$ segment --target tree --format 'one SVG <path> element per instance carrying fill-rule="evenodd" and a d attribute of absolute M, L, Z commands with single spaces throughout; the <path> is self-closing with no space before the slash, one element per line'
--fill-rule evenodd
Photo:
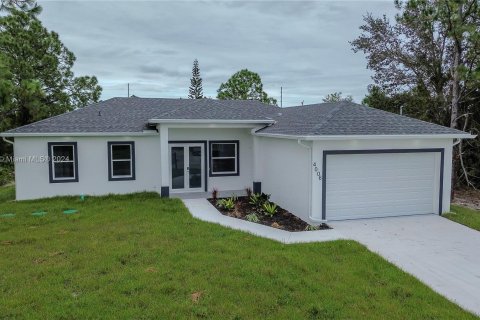
<path fill-rule="evenodd" d="M 190 82 L 189 93 L 188 98 L 191 99 L 202 99 L 203 97 L 202 79 L 200 75 L 200 71 L 198 61 L 196 58 L 193 63 L 192 74 L 192 76 Z"/>
<path fill-rule="evenodd" d="M 263 85 L 259 75 L 247 69 L 243 69 L 232 75 L 226 83 L 222 83 L 217 91 L 217 99 L 229 99 L 258 100 L 266 104 L 276 105 L 277 100 L 271 97 L 268 97 L 267 93 L 263 91 Z"/>
<path fill-rule="evenodd" d="M 350 95 L 349 95 L 345 97 L 342 96 L 342 92 L 335 92 L 330 94 L 328 94 L 324 99 L 323 97 L 323 102 L 338 102 L 342 101 L 351 102 L 353 101 L 353 97 Z"/>
<path fill-rule="evenodd" d="M 369 94 L 364 101 L 373 107 L 385 108 L 385 103 L 396 103 L 408 109 L 408 115 L 463 130 L 479 130 L 472 121 L 480 111 L 475 106 L 476 96 L 480 87 L 480 9 L 478 0 L 410 0 L 405 2 L 395 1 L 396 8 L 400 11 L 395 18 L 395 22 L 391 23 L 386 17 L 376 18 L 369 14 L 364 17 L 365 24 L 360 27 L 362 34 L 351 43 L 355 52 L 362 51 L 367 55 L 368 67 L 374 71 L 373 78 L 375 85 L 370 87 Z M 467 165 L 462 161 L 461 143 L 454 157 L 455 176 L 460 177 L 469 184 L 469 167 L 479 169 L 480 165 L 466 158 Z M 462 163 L 462 171 L 457 166 L 458 162 Z"/>
<path fill-rule="evenodd" d="M 65 47 L 55 32 L 49 32 L 33 14 L 14 10 L 8 15 L 0 17 L 0 98 L 1 102 L 0 107 L 0 131 L 23 125 L 79 108 L 98 101 L 102 90 L 96 78 L 87 76 L 75 77 L 72 69 L 75 59 L 74 54 Z"/>
<path fill-rule="evenodd" d="M 13 10 L 20 10 L 26 12 L 28 12 L 34 14 L 40 14 L 41 10 L 42 10 L 41 6 L 38 5 L 35 0 L 0 0 L 0 12 L 5 11 L 9 12 Z"/>

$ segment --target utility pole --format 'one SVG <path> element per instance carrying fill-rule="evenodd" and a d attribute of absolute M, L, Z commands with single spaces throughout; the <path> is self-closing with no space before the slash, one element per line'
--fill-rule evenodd
<path fill-rule="evenodd" d="M 280 102 L 282 108 L 283 106 L 283 88 L 281 85 L 281 101 Z"/>
<path fill-rule="evenodd" d="M 127 97 L 130 97 L 130 94 L 129 83 L 127 83 Z"/>

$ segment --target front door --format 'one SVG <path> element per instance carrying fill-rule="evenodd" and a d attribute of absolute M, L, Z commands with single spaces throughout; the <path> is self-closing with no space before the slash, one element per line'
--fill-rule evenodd
<path fill-rule="evenodd" d="M 170 172 L 171 192 L 182 192 L 203 191 L 205 182 L 204 177 L 205 158 L 204 145 L 203 143 L 181 143 L 177 144 L 170 144 Z"/>

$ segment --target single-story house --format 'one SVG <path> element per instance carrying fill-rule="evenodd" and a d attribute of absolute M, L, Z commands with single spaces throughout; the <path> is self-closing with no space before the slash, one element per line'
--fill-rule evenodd
<path fill-rule="evenodd" d="M 17 200 L 68 195 L 98 195 L 153 191 L 167 197 L 181 194 L 206 193 L 214 189 L 239 194 L 247 187 L 270 194 L 271 200 L 310 223 L 335 220 L 420 214 L 440 214 L 450 210 L 452 148 L 458 139 L 475 137 L 468 133 L 349 102 L 328 103 L 282 108 L 266 105 L 256 101 L 199 99 L 164 99 L 131 97 L 109 99 L 90 106 L 14 129 L 0 134 L 8 141 L 14 140 L 16 195 Z"/>

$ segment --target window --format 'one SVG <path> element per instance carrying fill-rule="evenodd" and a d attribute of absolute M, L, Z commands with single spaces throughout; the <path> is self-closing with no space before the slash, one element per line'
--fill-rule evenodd
<path fill-rule="evenodd" d="M 209 149 L 210 151 L 210 176 L 234 176 L 239 175 L 239 141 L 238 140 L 234 141 L 210 141 Z"/>
<path fill-rule="evenodd" d="M 77 149 L 77 142 L 52 142 L 48 144 L 49 166 L 49 173 L 50 183 L 78 182 L 78 172 Z"/>
<path fill-rule="evenodd" d="M 134 142 L 108 142 L 109 175 L 109 181 L 128 180 L 135 180 L 135 155 Z"/>

